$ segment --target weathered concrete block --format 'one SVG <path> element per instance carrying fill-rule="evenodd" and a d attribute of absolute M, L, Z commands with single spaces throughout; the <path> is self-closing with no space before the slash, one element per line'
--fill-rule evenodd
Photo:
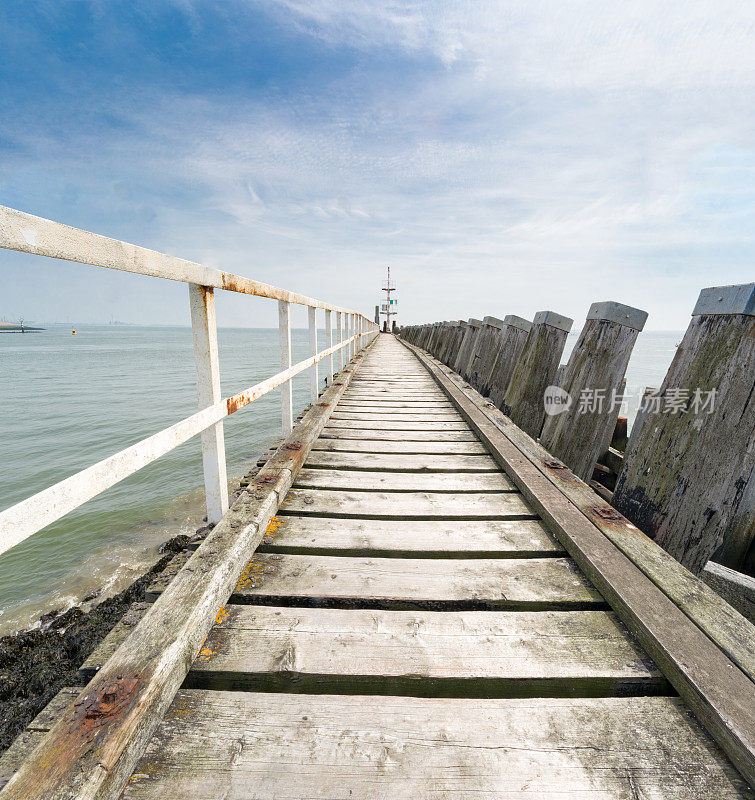
<path fill-rule="evenodd" d="M 691 321 L 657 396 L 658 407 L 647 410 L 638 435 L 632 434 L 614 498 L 615 507 L 694 573 L 699 573 L 710 559 L 736 570 L 748 572 L 755 568 L 753 548 L 755 533 L 755 318 L 753 310 L 754 283 L 741 286 L 709 288 L 702 290 Z"/>
<path fill-rule="evenodd" d="M 494 357 L 488 374 L 483 378 L 480 393 L 490 397 L 491 401 L 498 407 L 502 405 L 512 374 L 521 354 L 532 326 L 531 322 L 515 315 L 507 315 L 504 319 L 504 326 L 497 352 Z"/>
<path fill-rule="evenodd" d="M 543 311 L 536 314 L 520 357 L 517 363 L 508 386 L 501 410 L 534 439 L 539 436 L 545 416 L 544 401 L 544 394 L 546 387 L 553 384 L 565 344 L 567 335 L 573 321 L 568 318 L 550 311 Z"/>
<path fill-rule="evenodd" d="M 570 405 L 546 408 L 547 413 L 540 438 L 543 446 L 582 479 L 588 482 L 598 458 L 604 450 L 615 426 L 621 400 L 620 389 L 631 353 L 639 332 L 644 326 L 647 316 L 646 312 L 614 302 L 592 304 L 579 339 L 572 352 L 558 384 L 571 398 Z"/>

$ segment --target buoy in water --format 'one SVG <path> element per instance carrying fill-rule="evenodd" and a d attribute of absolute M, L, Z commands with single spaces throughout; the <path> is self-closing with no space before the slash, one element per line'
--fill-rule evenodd
<path fill-rule="evenodd" d="M 76 331 L 74 328 L 72 331 L 72 335 L 76 335 Z"/>

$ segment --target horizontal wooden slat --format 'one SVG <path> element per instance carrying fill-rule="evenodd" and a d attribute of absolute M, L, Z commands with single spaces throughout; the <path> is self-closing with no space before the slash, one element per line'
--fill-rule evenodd
<path fill-rule="evenodd" d="M 184 800 L 188 798 L 350 800 L 572 800 L 743 800 L 747 795 L 734 771 L 706 741 L 677 699 L 662 697 L 624 698 L 438 699 L 228 692 L 182 689 L 124 792 L 123 800 Z"/>
<path fill-rule="evenodd" d="M 323 429 L 322 438 L 379 441 L 388 441 L 401 443 L 408 442 L 423 442 L 427 441 L 444 442 L 478 442 L 477 436 L 468 430 L 383 430 L 375 429 L 343 428 L 335 425 Z"/>
<path fill-rule="evenodd" d="M 355 452 L 332 452 L 312 450 L 309 455 L 305 466 L 357 470 L 382 470 L 394 472 L 455 472 L 467 474 L 478 472 L 495 472 L 500 471 L 493 459 L 485 455 L 406 454 Z"/>
<path fill-rule="evenodd" d="M 466 697 L 586 696 L 668 692 L 668 686 L 611 613 L 602 611 L 480 612 L 382 611 L 247 606 L 231 605 L 224 608 L 193 665 L 185 685 L 200 688 L 295 691 Z M 128 628 L 118 625 L 92 654 L 87 669 L 95 672 L 127 635 Z"/>
<path fill-rule="evenodd" d="M 455 410 L 454 406 L 446 400 L 442 400 L 412 401 L 407 399 L 394 401 L 382 400 L 378 401 L 364 400 L 347 400 L 345 399 L 339 402 L 337 409 L 342 410 L 357 409 L 364 410 L 369 409 L 377 414 L 385 410 L 396 411 L 415 411 L 419 410 L 428 411 L 442 410 L 446 412 Z"/>
<path fill-rule="evenodd" d="M 326 428 L 344 428 L 349 429 L 386 431 L 390 430 L 401 431 L 458 431 L 471 432 L 469 426 L 460 418 L 456 420 L 435 420 L 431 414 L 423 419 L 396 420 L 390 419 L 370 420 L 345 418 L 339 414 L 330 418 Z"/>
<path fill-rule="evenodd" d="M 328 518 L 287 515 L 276 517 L 269 527 L 258 551 L 382 557 L 484 558 L 509 557 L 539 557 L 564 554 L 563 548 L 548 533 L 541 522 L 534 520 L 500 521 L 428 520 L 399 520 L 387 524 L 382 520 L 356 519 L 346 521 L 340 520 L 335 524 Z"/>
<path fill-rule="evenodd" d="M 427 559 L 340 557 L 258 553 L 246 566 L 229 602 L 238 603 L 396 609 L 423 608 L 433 610 L 452 608 L 459 610 L 588 608 L 603 605 L 602 598 L 582 579 L 571 560 L 562 558 L 524 559 L 441 559 L 433 561 L 429 570 Z M 149 588 L 149 599 L 155 600 L 166 584 L 163 578 L 158 578 Z M 168 576 L 182 563 L 186 555 L 180 555 L 166 571 Z"/>
<path fill-rule="evenodd" d="M 260 548 L 296 548 L 338 551 L 351 550 L 357 555 L 381 555 L 383 551 L 390 555 L 398 554 L 449 557 L 502 557 L 506 555 L 537 556 L 563 553 L 561 546 L 550 535 L 540 521 L 532 519 L 502 520 L 468 520 L 406 519 L 392 520 L 387 525 L 385 520 L 364 518 L 340 519 L 333 525 L 333 518 L 291 514 L 275 517 L 275 531 L 264 538 Z"/>
<path fill-rule="evenodd" d="M 510 519 L 533 518 L 537 516 L 517 493 L 478 493 L 408 492 L 390 493 L 377 491 L 362 492 L 316 489 L 291 489 L 281 505 L 279 515 L 288 513 L 349 518 L 357 517 L 393 519 Z"/>
<path fill-rule="evenodd" d="M 376 422 L 380 421 L 395 422 L 416 422 L 427 421 L 456 422 L 463 421 L 460 415 L 452 412 L 431 411 L 427 410 L 410 412 L 406 410 L 397 410 L 392 413 L 386 411 L 366 410 L 340 410 L 340 405 L 331 416 L 331 420 L 356 420 Z"/>
<path fill-rule="evenodd" d="M 403 453 L 446 454 L 487 454 L 487 450 L 478 442 L 466 442 L 410 441 L 406 442 L 400 441 L 350 440 L 328 439 L 320 438 L 313 446 L 313 451 L 376 453 L 390 453 L 399 454 Z"/>
<path fill-rule="evenodd" d="M 502 473 L 459 474 L 447 473 L 404 473 L 376 472 L 349 470 L 331 470 L 306 468 L 300 472 L 294 485 L 295 488 L 313 488 L 370 491 L 413 492 L 420 491 L 443 492 L 489 492 L 516 491 L 516 486 Z"/>

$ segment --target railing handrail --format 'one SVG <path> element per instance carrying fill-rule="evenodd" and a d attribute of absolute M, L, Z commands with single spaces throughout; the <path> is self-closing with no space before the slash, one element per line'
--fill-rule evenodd
<path fill-rule="evenodd" d="M 316 403 L 319 388 L 317 363 L 329 356 L 327 375 L 332 380 L 335 371 L 333 354 L 340 354 L 340 368 L 364 346 L 365 337 L 373 338 L 378 326 L 361 314 L 256 281 L 75 228 L 9 208 L 0 206 L 0 248 L 188 283 L 200 411 L 59 482 L 0 512 L 0 555 L 7 550 L 201 432 L 204 476 L 208 522 L 217 522 L 228 507 L 223 419 L 281 385 L 282 389 L 282 422 L 284 436 L 290 432 L 292 425 L 292 378 L 307 369 L 312 369 L 311 398 Z M 228 398 L 221 398 L 214 296 L 214 288 L 278 300 L 282 371 Z M 290 307 L 291 303 L 308 307 L 310 357 L 292 365 Z M 324 310 L 327 347 L 317 351 L 317 308 Z M 332 312 L 336 313 L 335 331 L 332 322 Z M 340 340 L 334 344 L 334 331 Z"/>
<path fill-rule="evenodd" d="M 329 311 L 345 313 L 359 313 L 353 310 L 333 305 L 265 283 L 129 243 L 90 232 L 0 205 L 0 248 L 138 274 L 262 297 Z"/>

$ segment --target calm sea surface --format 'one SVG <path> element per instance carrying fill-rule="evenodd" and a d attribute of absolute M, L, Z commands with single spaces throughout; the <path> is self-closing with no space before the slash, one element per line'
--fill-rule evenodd
<path fill-rule="evenodd" d="M 43 333 L 0 333 L 0 507 L 1 510 L 196 411 L 196 384 L 190 328 L 110 326 L 82 326 L 73 337 L 69 326 L 50 326 Z M 117 591 L 129 583 L 154 559 L 158 544 L 179 533 L 192 533 L 204 516 L 200 444 L 198 436 L 37 534 L 0 557 L 0 635 L 30 624 L 43 612 L 72 605 L 96 590 Z M 223 396 L 228 396 L 279 371 L 278 330 L 222 329 L 219 334 Z M 280 434 L 280 392 L 274 391 L 224 421 L 229 476 L 242 475 Z M 682 334 L 678 332 L 641 333 L 627 373 L 628 395 L 639 395 L 645 385 L 659 386 Z M 300 411 L 309 403 L 308 375 L 294 379 L 294 407 Z M 294 362 L 307 356 L 307 331 L 293 331 Z M 576 333 L 568 338 L 567 355 L 577 338 Z M 634 404 L 630 404 L 630 420 L 634 415 Z"/>

